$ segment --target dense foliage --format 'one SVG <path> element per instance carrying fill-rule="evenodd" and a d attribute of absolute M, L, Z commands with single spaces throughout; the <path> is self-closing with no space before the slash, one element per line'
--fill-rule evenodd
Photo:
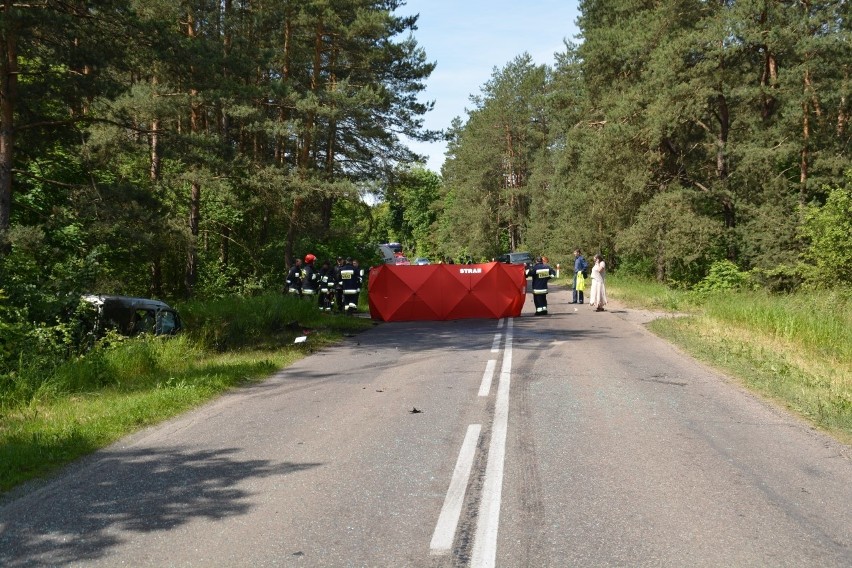
<path fill-rule="evenodd" d="M 0 325 L 0 355 L 9 356 L 31 342 L 34 323 L 62 335 L 55 322 L 67 320 L 82 292 L 150 295 L 171 300 L 279 290 L 290 261 L 311 251 L 321 259 L 343 254 L 370 260 L 373 216 L 361 196 L 367 188 L 386 185 L 399 164 L 415 160 L 401 139 L 428 140 L 436 135 L 423 129 L 422 117 L 432 106 L 417 99 L 434 67 L 413 37 L 417 17 L 396 16 L 401 0 L 310 0 L 267 2 L 248 0 L 110 0 L 96 3 L 47 0 L 29 3 L 0 2 Z"/>
<path fill-rule="evenodd" d="M 850 170 L 850 62 L 852 58 L 852 7 L 847 1 L 810 2 L 586 0 L 580 2 L 581 45 L 568 44 L 552 66 L 536 66 L 526 54 L 495 70 L 464 122 L 459 119 L 451 132 L 439 221 L 433 229 L 442 255 L 472 250 L 487 258 L 518 247 L 565 260 L 576 246 L 603 254 L 622 267 L 671 283 L 691 285 L 704 279 L 716 262 L 726 260 L 750 274 L 754 284 L 786 290 L 804 283 L 849 283 L 849 178 L 843 175 Z"/>
<path fill-rule="evenodd" d="M 5 5 L 3 12 L 3 68 L 0 232 L 7 257 L 3 269 L 17 278 L 51 287 L 59 279 L 72 289 L 83 283 L 115 291 L 191 295 L 224 284 L 251 285 L 278 277 L 288 261 L 312 244 L 360 236 L 360 186 L 385 180 L 396 164 L 414 158 L 398 137 L 430 138 L 422 128 L 422 115 L 430 108 L 416 99 L 433 67 L 410 34 L 417 18 L 394 16 L 399 1 L 310 1 L 263 3 L 247 1 L 161 2 L 154 0 L 114 0 L 105 4 L 49 2 Z M 14 301 L 21 288 L 5 278 L 3 286 Z"/>

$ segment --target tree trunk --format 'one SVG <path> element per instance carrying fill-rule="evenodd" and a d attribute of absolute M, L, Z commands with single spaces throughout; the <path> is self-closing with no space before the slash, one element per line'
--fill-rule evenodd
<path fill-rule="evenodd" d="M 201 196 L 202 188 L 198 179 L 192 179 L 189 203 L 189 221 L 190 237 L 188 246 L 186 267 L 184 281 L 187 297 L 192 297 L 197 280 L 198 268 L 198 242 L 200 222 Z M 201 108 L 197 101 L 198 89 L 191 88 L 189 92 L 190 98 L 190 131 L 192 135 L 197 135 L 201 127 Z M 189 13 L 187 24 L 187 35 L 191 40 L 195 37 L 194 20 L 193 16 Z M 194 70 L 190 68 L 191 77 Z"/>
<path fill-rule="evenodd" d="M 153 182 L 160 180 L 161 168 L 161 158 L 160 139 L 159 135 L 161 126 L 161 122 L 159 118 L 154 118 L 151 123 L 151 131 L 149 135 L 150 156 L 149 179 Z M 151 80 L 155 98 L 157 96 L 156 91 L 158 80 L 155 75 Z"/>
<path fill-rule="evenodd" d="M 311 165 L 311 151 L 313 144 L 313 131 L 315 127 L 316 114 L 315 110 L 309 110 L 306 116 L 303 131 L 297 166 L 300 178 L 306 181 Z M 293 257 L 296 232 L 301 223 L 301 212 L 303 205 L 303 199 L 296 195 L 290 217 L 290 221 L 287 233 L 285 247 L 285 255 L 288 263 Z M 319 90 L 320 70 L 322 59 L 322 45 L 323 25 L 320 20 L 316 28 L 314 42 L 313 67 L 311 78 L 311 92 L 315 93 Z"/>
<path fill-rule="evenodd" d="M 283 62 L 281 73 L 285 86 L 290 78 L 291 71 L 290 61 L 292 46 L 292 25 L 291 16 L 289 10 L 285 15 L 283 50 L 282 58 Z M 277 134 L 275 141 L 274 160 L 276 164 L 284 164 L 286 159 L 286 138 Z M 286 106 L 287 102 L 282 101 L 279 113 L 279 122 L 283 124 L 289 119 L 289 112 Z"/>
<path fill-rule="evenodd" d="M 188 297 L 192 296 L 194 291 L 194 287 L 197 282 L 198 260 L 198 243 L 200 220 L 201 186 L 198 181 L 192 181 L 191 188 L 189 210 L 189 220 L 190 236 L 187 254 L 187 259 L 185 277 L 185 287 Z"/>
<path fill-rule="evenodd" d="M 157 253 L 151 264 L 151 281 L 150 292 L 153 298 L 158 298 L 162 297 L 162 263 L 161 256 Z"/>
<path fill-rule="evenodd" d="M 290 217 L 290 221 L 287 232 L 285 244 L 285 265 L 289 268 L 290 265 L 294 257 L 294 246 L 296 235 L 296 227 L 300 215 L 302 204 L 302 200 L 299 196 L 294 199 L 293 208 Z"/>
<path fill-rule="evenodd" d="M 812 110 L 820 111 L 818 107 L 815 103 L 813 110 L 810 102 L 816 103 L 811 82 L 810 70 L 807 64 L 811 58 L 810 53 L 804 53 L 804 64 L 802 110 L 802 143 L 800 157 L 800 179 L 799 198 L 800 204 L 804 205 L 807 200 L 807 183 L 809 174 L 810 152 L 810 141 L 811 133 L 810 114 Z M 811 2 L 807 0 L 802 1 L 803 16 L 807 17 L 811 9 Z M 813 36 L 814 30 L 807 29 L 805 33 Z"/>
<path fill-rule="evenodd" d="M 159 119 L 154 119 L 151 124 L 151 131 L 149 139 L 150 149 L 150 158 L 149 179 L 153 182 L 160 180 L 161 166 L 160 140 L 159 135 L 161 123 Z"/>
<path fill-rule="evenodd" d="M 329 118 L 328 131 L 326 139 L 325 174 L 325 180 L 329 183 L 333 183 L 335 176 L 334 168 L 336 147 L 336 122 L 334 118 Z M 334 197 L 327 197 L 322 200 L 321 207 L 321 227 L 324 234 L 330 232 L 334 201 Z M 336 76 L 334 70 L 336 66 L 338 48 L 336 44 L 332 46 L 329 66 L 331 70 L 329 81 L 329 90 L 333 92 L 337 89 Z M 334 102 L 331 108 L 335 108 Z"/>
<path fill-rule="evenodd" d="M 151 132 L 149 136 L 150 154 L 149 179 L 153 184 L 159 181 L 161 173 L 161 154 L 159 133 L 161 124 L 159 119 L 155 118 L 151 124 Z M 162 291 L 162 255 L 158 247 L 153 252 L 153 256 L 150 275 L 151 275 L 150 290 L 154 297 L 161 297 Z M 156 77 L 151 80 L 153 85 L 157 84 Z"/>
<path fill-rule="evenodd" d="M 808 178 L 809 158 L 810 121 L 809 112 L 809 103 L 806 99 L 802 104 L 803 109 L 802 124 L 802 146 L 800 158 L 800 202 L 803 206 L 806 201 L 806 186 Z"/>
<path fill-rule="evenodd" d="M 760 83 L 763 88 L 761 116 L 765 120 L 769 119 L 774 113 L 776 108 L 776 101 L 775 97 L 768 94 L 768 89 L 777 89 L 778 83 L 778 66 L 776 56 L 770 49 L 768 43 L 761 46 L 764 51 L 764 62 L 763 71 L 761 76 Z M 759 20 L 762 25 L 768 23 L 768 14 L 765 8 Z M 772 31 L 764 28 L 764 35 L 768 35 Z"/>
<path fill-rule="evenodd" d="M 222 238 L 220 246 L 220 264 L 223 269 L 227 268 L 229 264 L 229 253 L 230 249 L 229 245 L 230 241 L 231 230 L 230 226 L 224 226 L 222 230 Z"/>
<path fill-rule="evenodd" d="M 11 204 L 13 175 L 12 171 L 13 165 L 15 136 L 14 113 L 17 97 L 18 68 L 16 26 L 12 14 L 12 0 L 4 0 L 3 7 L 5 25 L 0 28 L 0 48 L 2 52 L 0 59 L 0 252 L 7 252 L 7 246 L 5 238 L 11 223 Z"/>
<path fill-rule="evenodd" d="M 726 187 L 729 174 L 729 169 L 727 157 L 727 147 L 730 129 L 730 113 L 726 98 L 722 93 L 718 97 L 718 102 L 719 112 L 718 112 L 720 128 L 717 143 L 717 154 L 716 158 L 717 166 L 717 177 Z M 728 196 L 724 196 L 721 201 L 723 212 L 725 227 L 730 229 L 736 226 L 734 203 Z M 734 253 L 729 250 L 729 257 Z"/>
<path fill-rule="evenodd" d="M 726 154 L 730 128 L 730 114 L 726 99 L 723 94 L 719 94 L 717 98 L 718 109 L 719 131 L 717 139 L 716 165 L 717 175 L 717 179 L 723 182 L 727 180 L 729 173 Z"/>
<path fill-rule="evenodd" d="M 811 87 L 810 71 L 806 68 L 804 72 L 803 81 L 803 87 L 804 89 L 802 107 L 802 147 L 800 157 L 800 202 L 803 206 L 807 200 L 807 184 L 809 172 L 811 124 L 810 125 L 811 102 Z"/>
<path fill-rule="evenodd" d="M 842 93 L 838 109 L 837 128 L 837 137 L 843 137 L 846 131 L 846 126 L 848 122 L 847 103 L 846 93 L 848 92 L 849 80 L 849 68 L 845 64 L 844 69 L 844 76 L 842 84 Z"/>

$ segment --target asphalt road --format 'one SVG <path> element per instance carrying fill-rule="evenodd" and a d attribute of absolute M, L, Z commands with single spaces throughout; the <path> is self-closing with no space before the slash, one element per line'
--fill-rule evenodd
<path fill-rule="evenodd" d="M 624 566 L 852 566 L 852 451 L 688 357 L 642 328 L 648 314 L 614 307 L 604 314 L 569 304 L 566 290 L 550 293 L 551 317 L 533 317 L 530 297 L 520 319 L 384 324 L 304 360 L 264 382 L 233 392 L 200 409 L 130 437 L 68 468 L 65 472 L 0 504 L 0 566 L 260 567 L 265 566 L 357 567 L 499 566 L 503 567 Z"/>

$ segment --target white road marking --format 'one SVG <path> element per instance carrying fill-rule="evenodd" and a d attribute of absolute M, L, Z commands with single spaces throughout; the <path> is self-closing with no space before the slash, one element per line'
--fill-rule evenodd
<path fill-rule="evenodd" d="M 494 373 L 496 366 L 496 360 L 492 359 L 487 361 L 486 368 L 483 375 L 481 385 L 479 391 L 478 396 L 482 397 L 486 397 L 489 395 Z"/>
<path fill-rule="evenodd" d="M 465 494 L 482 425 L 473 424 L 469 426 L 461 448 L 446 497 L 434 531 L 430 545 L 430 554 L 436 555 L 447 554 L 451 550 L 462 508 Z"/>
<path fill-rule="evenodd" d="M 502 333 L 499 332 L 494 335 L 491 350 L 492 353 L 497 353 L 499 350 L 501 337 Z"/>
<path fill-rule="evenodd" d="M 491 440 L 488 453 L 486 471 L 481 500 L 471 562 L 470 567 L 475 568 L 494 567 L 496 562 L 497 534 L 498 532 L 508 423 L 509 397 L 512 359 L 513 319 L 508 319 L 502 366 L 496 401 Z"/>
<path fill-rule="evenodd" d="M 502 318 L 498 320 L 497 329 L 502 329 L 504 323 L 504 319 L 506 318 Z"/>

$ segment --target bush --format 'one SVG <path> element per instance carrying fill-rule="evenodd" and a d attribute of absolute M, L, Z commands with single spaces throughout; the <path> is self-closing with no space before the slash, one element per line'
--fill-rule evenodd
<path fill-rule="evenodd" d="M 720 257 L 723 246 L 723 228 L 719 222 L 700 213 L 700 208 L 696 202 L 701 199 L 692 192 L 677 187 L 667 192 L 658 194 L 641 207 L 633 224 L 619 234 L 615 249 L 624 257 L 652 259 L 656 279 L 681 286 L 687 286 L 697 283 L 704 277 L 711 262 Z"/>
<path fill-rule="evenodd" d="M 712 263 L 707 276 L 700 281 L 694 288 L 695 291 L 704 292 L 736 290 L 745 287 L 749 281 L 748 273 L 742 272 L 739 269 L 734 263 L 728 260 L 723 260 Z"/>
<path fill-rule="evenodd" d="M 809 246 L 803 255 L 804 263 L 801 267 L 802 276 L 810 284 L 816 287 L 829 287 L 852 284 L 852 215 L 852 190 L 838 188 L 831 191 L 824 206 L 810 206 L 806 211 L 800 234 L 809 241 Z"/>

